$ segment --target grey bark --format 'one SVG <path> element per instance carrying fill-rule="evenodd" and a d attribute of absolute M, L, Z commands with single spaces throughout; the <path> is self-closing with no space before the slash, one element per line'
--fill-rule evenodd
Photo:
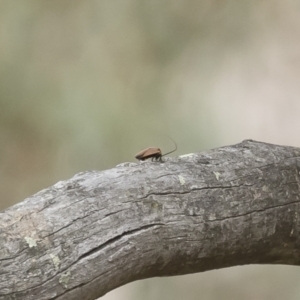
<path fill-rule="evenodd" d="M 40 299 L 95 299 L 117 287 L 138 279 L 156 276 L 167 276 L 199 272 L 213 269 L 246 264 L 283 264 L 300 265 L 299 220 L 300 186 L 299 176 L 300 148 L 274 145 L 247 140 L 239 144 L 196 154 L 185 155 L 177 158 L 166 158 L 164 163 L 147 161 L 142 163 L 126 163 L 109 170 L 85 172 L 43 190 L 22 202 L 0 213 L 0 299 Z"/>

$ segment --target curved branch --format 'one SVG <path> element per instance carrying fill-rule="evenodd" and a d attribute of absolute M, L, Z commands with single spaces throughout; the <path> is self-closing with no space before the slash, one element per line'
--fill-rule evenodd
<path fill-rule="evenodd" d="M 0 213 L 0 299 L 64 299 L 94 299 L 121 285 L 139 279 L 157 276 L 167 276 L 190 273 L 245 264 L 285 264 L 300 265 L 299 224 L 299 175 L 300 149 L 263 143 L 248 140 L 239 144 L 196 154 L 185 155 L 175 159 L 167 158 L 165 162 L 126 163 L 106 171 L 96 171 L 80 173 L 68 180 L 60 182 L 51 187 Z"/>

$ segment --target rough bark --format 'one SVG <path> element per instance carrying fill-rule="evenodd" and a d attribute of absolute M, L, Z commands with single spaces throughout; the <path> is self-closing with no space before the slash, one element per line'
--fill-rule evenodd
<path fill-rule="evenodd" d="M 40 299 L 94 299 L 121 285 L 139 279 L 157 276 L 167 276 L 190 273 L 245 264 L 285 264 L 300 265 L 299 221 L 300 185 L 299 176 L 300 148 L 274 145 L 247 140 L 239 144 L 196 154 L 185 155 L 177 158 L 166 158 L 164 163 L 147 161 L 142 163 L 126 163 L 105 171 L 94 171 L 81 173 L 68 180 L 60 182 L 36 194 L 22 202 L 0 213 L 0 299 Z"/>

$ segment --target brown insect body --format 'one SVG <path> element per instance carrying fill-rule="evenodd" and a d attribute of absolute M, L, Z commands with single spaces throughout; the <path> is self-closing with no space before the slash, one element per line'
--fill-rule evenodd
<path fill-rule="evenodd" d="M 173 141 L 175 145 L 175 149 L 162 155 L 160 148 L 152 147 L 147 148 L 137 153 L 135 156 L 136 159 L 144 161 L 145 160 L 151 158 L 153 162 L 153 160 L 154 160 L 162 162 L 162 157 L 168 154 L 172 153 L 177 150 L 177 144 L 172 140 Z"/>
<path fill-rule="evenodd" d="M 160 148 L 150 147 L 141 151 L 136 154 L 135 158 L 139 160 L 145 160 L 151 157 L 153 162 L 153 159 L 161 161 L 162 154 Z"/>

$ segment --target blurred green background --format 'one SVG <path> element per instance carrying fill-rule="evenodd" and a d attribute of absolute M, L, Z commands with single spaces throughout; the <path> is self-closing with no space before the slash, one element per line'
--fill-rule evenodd
<path fill-rule="evenodd" d="M 165 153 L 173 148 L 173 144 L 166 136 L 172 137 L 178 143 L 178 155 L 235 143 L 250 138 L 273 143 L 299 146 L 300 76 L 300 2 L 295 0 L 279 1 L 190 1 L 140 1 L 136 0 L 106 1 L 51 0 L 47 1 L 0 1 L 0 210 L 9 206 L 44 188 L 84 170 L 113 168 L 118 163 L 134 160 L 135 153 L 148 146 L 159 146 Z M 129 284 L 104 296 L 104 300 L 126 299 L 163 300 L 268 299 L 299 300 L 300 291 L 298 281 L 300 271 L 297 267 L 275 266 L 248 266 L 164 279 L 151 279 Z"/>

